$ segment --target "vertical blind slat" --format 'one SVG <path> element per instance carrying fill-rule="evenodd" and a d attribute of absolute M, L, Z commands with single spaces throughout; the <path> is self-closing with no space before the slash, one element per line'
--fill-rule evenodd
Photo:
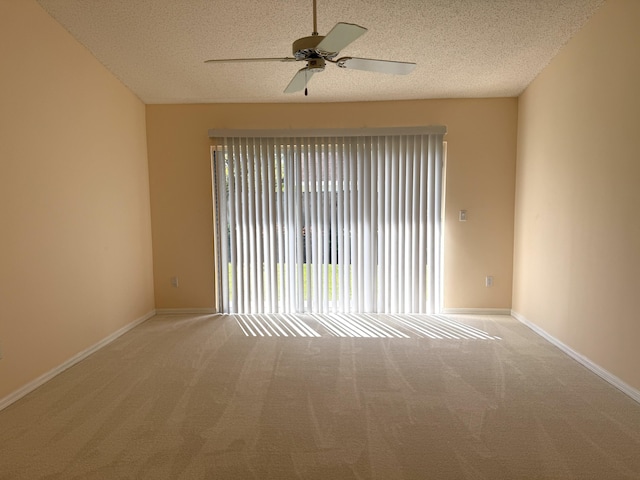
<path fill-rule="evenodd" d="M 263 200 L 262 181 L 261 172 L 264 165 L 264 160 L 262 152 L 262 144 L 258 141 L 254 141 L 253 158 L 258 159 L 258 162 L 251 162 L 254 164 L 253 175 L 253 183 L 254 191 L 252 195 L 255 201 L 255 242 L 256 246 L 254 275 L 256 279 L 256 306 L 253 311 L 264 311 L 264 250 L 264 224 L 262 220 L 262 208 Z"/>
<path fill-rule="evenodd" d="M 398 243 L 399 229 L 392 226 L 398 226 L 400 212 L 399 199 L 399 157 L 400 153 L 397 138 L 393 136 L 392 141 L 392 154 L 391 161 L 392 165 L 391 180 L 391 200 L 390 211 L 391 215 L 390 222 L 391 251 L 390 258 L 391 265 L 390 278 L 394 280 L 390 285 L 390 290 L 391 294 L 390 299 L 391 302 L 390 307 L 391 312 L 399 312 L 398 297 L 400 292 L 399 287 L 398 253 L 400 248 Z"/>
<path fill-rule="evenodd" d="M 350 195 L 348 194 L 350 181 L 350 152 L 344 138 L 342 139 L 343 147 L 343 155 L 342 162 L 343 166 L 341 192 L 343 200 L 343 216 L 341 226 L 342 243 L 341 248 L 342 257 L 340 261 L 342 279 L 341 286 L 342 284 L 341 292 L 342 296 L 341 311 L 346 312 L 350 311 L 350 298 L 349 291 L 351 283 L 349 280 L 351 265 L 351 244 L 349 236 L 350 220 Z"/>
<path fill-rule="evenodd" d="M 278 290 L 277 273 L 276 269 L 278 261 L 277 258 L 276 227 L 277 223 L 276 217 L 277 213 L 276 200 L 276 187 L 275 166 L 276 160 L 273 140 L 270 139 L 267 145 L 268 167 L 267 166 L 268 178 L 268 182 L 267 186 L 269 194 L 269 201 L 267 215 L 267 219 L 269 231 L 270 246 L 269 253 L 269 273 L 268 282 L 270 285 L 269 308 L 269 312 L 277 312 L 277 294 Z"/>
<path fill-rule="evenodd" d="M 325 312 L 326 308 L 325 300 L 326 296 L 326 266 L 324 253 L 325 249 L 325 241 L 328 233 L 326 228 L 324 211 L 327 203 L 326 198 L 326 186 L 323 180 L 323 168 L 325 164 L 325 156 L 322 143 L 315 139 L 316 161 L 315 165 L 316 171 L 316 230 L 315 234 L 317 239 L 316 251 L 317 257 L 316 276 L 316 280 L 318 287 L 318 302 L 316 311 Z"/>
<path fill-rule="evenodd" d="M 358 204 L 357 201 L 358 192 L 357 161 L 357 153 L 354 139 L 349 139 L 349 195 L 349 217 L 348 230 L 350 238 L 349 272 L 351 280 L 350 311 L 357 311 L 357 307 L 360 290 L 359 289 L 358 260 L 358 243 L 359 239 L 357 211 Z"/>
<path fill-rule="evenodd" d="M 442 269 L 441 264 L 442 256 L 441 252 L 442 232 L 441 233 L 442 223 L 442 182 L 443 174 L 442 170 L 443 166 L 443 138 L 439 134 L 438 139 L 435 143 L 435 154 L 434 159 L 436 172 L 434 185 L 433 186 L 435 206 L 434 225 L 434 271 L 432 280 L 434 287 L 433 304 L 430 313 L 437 309 L 441 303 L 442 299 Z"/>
<path fill-rule="evenodd" d="M 420 263 L 419 254 L 421 247 L 419 242 L 420 220 L 420 211 L 419 207 L 420 191 L 420 162 L 419 155 L 420 149 L 420 136 L 413 136 L 413 156 L 412 160 L 413 166 L 413 184 L 414 200 L 412 206 L 412 240 L 410 253 L 412 257 L 411 263 L 412 269 L 411 278 L 413 279 L 411 312 L 420 311 L 420 305 L 419 301 L 420 297 L 419 282 Z"/>
<path fill-rule="evenodd" d="M 392 187 L 393 167 L 392 155 L 393 139 L 387 137 L 385 149 L 385 166 L 386 170 L 385 177 L 385 247 L 384 264 L 385 268 L 383 276 L 387 288 L 382 293 L 385 299 L 385 305 L 384 312 L 391 312 L 392 308 L 391 299 L 393 295 L 392 289 L 394 284 L 391 269 L 391 252 L 392 246 L 391 225 L 393 221 L 391 214 L 392 204 L 392 195 L 393 191 Z"/>
<path fill-rule="evenodd" d="M 226 197 L 229 193 L 227 188 L 220 188 L 213 191 L 217 192 L 216 207 L 216 212 L 220 219 L 220 222 L 217 229 L 218 233 L 218 243 L 221 250 L 220 258 L 217 259 L 218 281 L 221 298 L 229 298 L 229 288 L 230 282 L 227 262 L 222 262 L 219 260 L 229 258 L 228 244 L 227 240 L 228 236 L 226 231 L 220 232 L 219 228 L 228 225 L 229 221 L 229 213 L 227 207 Z M 225 151 L 214 152 L 216 155 L 215 181 L 220 182 L 224 181 L 226 175 L 225 168 L 226 163 L 222 157 L 225 155 Z"/>
<path fill-rule="evenodd" d="M 427 191 L 427 263 L 428 267 L 427 278 L 428 287 L 427 302 L 427 311 L 432 311 L 434 306 L 434 300 L 435 286 L 433 281 L 434 265 L 435 256 L 433 251 L 434 247 L 434 216 L 435 212 L 434 203 L 434 191 L 432 189 Z M 435 151 L 433 143 L 429 141 L 428 148 L 428 183 L 432 185 L 435 181 L 435 176 L 434 161 Z"/>
<path fill-rule="evenodd" d="M 293 208 L 295 215 L 295 227 L 293 230 L 294 246 L 296 250 L 295 260 L 296 270 L 296 276 L 294 282 L 295 287 L 294 291 L 296 298 L 295 311 L 304 311 L 304 233 L 304 224 L 303 209 L 304 205 L 303 198 L 304 187 L 303 182 L 303 168 L 306 150 L 302 144 L 299 148 L 294 150 L 294 163 L 295 177 L 296 181 L 294 187 L 296 193 L 295 200 L 297 208 Z"/>
<path fill-rule="evenodd" d="M 329 146 L 328 153 L 330 161 L 330 183 L 331 187 L 330 200 L 330 215 L 331 219 L 330 238 L 330 248 L 331 254 L 330 258 L 331 272 L 331 299 L 332 311 L 337 311 L 338 295 L 339 284 L 337 278 L 338 265 L 337 256 L 338 247 L 337 240 L 338 225 L 337 214 L 337 195 L 338 181 L 336 177 L 337 173 L 337 165 L 335 147 L 336 149 L 336 139 L 332 137 L 329 141 Z"/>
<path fill-rule="evenodd" d="M 419 267 L 418 274 L 418 280 L 419 304 L 418 311 L 422 312 L 426 311 L 427 303 L 426 268 L 427 260 L 426 256 L 427 246 L 426 229 L 428 228 L 427 215 L 427 188 L 420 188 L 418 211 L 419 209 L 419 224 L 426 227 L 419 229 L 418 252 L 418 263 Z M 424 136 L 420 140 L 421 145 L 419 157 L 420 165 L 420 172 L 419 177 L 421 186 L 429 185 L 427 175 L 428 167 L 427 162 L 428 158 L 425 154 L 427 143 Z"/>
<path fill-rule="evenodd" d="M 329 287 L 330 281 L 329 274 L 331 218 L 330 215 L 331 198 L 332 192 L 329 177 L 330 167 L 330 160 L 328 148 L 330 144 L 325 144 L 323 151 L 322 176 L 322 201 L 323 244 L 322 253 L 323 263 L 322 261 L 323 269 L 322 275 L 323 283 L 323 294 L 322 312 L 329 312 Z"/>
<path fill-rule="evenodd" d="M 377 232 L 376 236 L 377 242 L 376 278 L 377 279 L 376 292 L 376 312 L 384 312 L 384 300 L 385 296 L 387 279 L 384 272 L 384 259 L 386 231 L 385 226 L 385 196 L 386 192 L 385 185 L 384 165 L 383 161 L 384 157 L 384 138 L 377 138 L 377 156 L 376 160 L 377 164 L 377 190 L 376 194 L 377 198 L 377 216 L 373 216 L 377 219 Z"/>

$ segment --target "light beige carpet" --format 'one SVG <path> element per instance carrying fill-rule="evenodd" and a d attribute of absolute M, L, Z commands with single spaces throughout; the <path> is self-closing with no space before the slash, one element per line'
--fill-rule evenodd
<path fill-rule="evenodd" d="M 640 479 L 640 405 L 584 368 L 510 317 L 347 317 L 345 325 L 334 317 L 311 317 L 281 318 L 222 316 L 156 316 L 4 410 L 0 412 L 0 479 L 13 479 L 551 479 Z M 274 334 L 289 328 L 294 334 Z M 299 334 L 309 329 L 318 335 Z M 246 326 L 252 320 L 253 334 Z"/>

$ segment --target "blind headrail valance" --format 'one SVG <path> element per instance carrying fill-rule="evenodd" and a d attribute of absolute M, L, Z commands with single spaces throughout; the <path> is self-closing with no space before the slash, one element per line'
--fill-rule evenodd
<path fill-rule="evenodd" d="M 210 138 L 264 138 L 317 137 L 362 137 L 385 136 L 410 135 L 431 135 L 446 134 L 447 130 L 445 126 L 420 126 L 418 127 L 365 128 L 355 128 L 343 129 L 339 128 L 329 129 L 258 129 L 254 130 L 232 129 L 211 129 L 207 132 Z"/>

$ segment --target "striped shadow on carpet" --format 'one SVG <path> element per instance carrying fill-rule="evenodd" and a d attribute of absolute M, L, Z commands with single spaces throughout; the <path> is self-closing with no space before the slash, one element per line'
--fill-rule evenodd
<path fill-rule="evenodd" d="M 330 337 L 373 338 L 420 338 L 462 340 L 499 340 L 500 337 L 493 336 L 482 330 L 441 315 L 395 314 L 344 314 L 332 313 L 330 314 L 232 314 L 245 336 L 254 337 Z"/>

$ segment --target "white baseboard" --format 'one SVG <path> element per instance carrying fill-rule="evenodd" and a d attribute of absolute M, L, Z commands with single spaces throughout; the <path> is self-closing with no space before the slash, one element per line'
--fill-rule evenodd
<path fill-rule="evenodd" d="M 511 309 L 481 308 L 444 308 L 442 311 L 443 314 L 457 314 L 480 315 L 511 315 Z"/>
<path fill-rule="evenodd" d="M 37 378 L 0 400 L 0 410 L 2 410 L 26 395 L 30 393 L 54 377 L 83 360 L 127 332 L 155 315 L 157 311 L 153 310 L 143 316 L 126 325 L 85 350 L 72 357 L 57 367 L 49 371 Z"/>
<path fill-rule="evenodd" d="M 511 315 L 517 320 L 548 341 L 572 358 L 615 387 L 640 404 L 640 391 L 629 385 L 619 378 L 593 362 L 589 359 L 576 351 L 551 335 L 541 328 L 533 323 L 517 312 L 512 310 Z"/>
<path fill-rule="evenodd" d="M 220 313 L 213 308 L 176 308 L 174 309 L 156 309 L 156 315 L 185 315 L 198 314 L 207 315 Z"/>

